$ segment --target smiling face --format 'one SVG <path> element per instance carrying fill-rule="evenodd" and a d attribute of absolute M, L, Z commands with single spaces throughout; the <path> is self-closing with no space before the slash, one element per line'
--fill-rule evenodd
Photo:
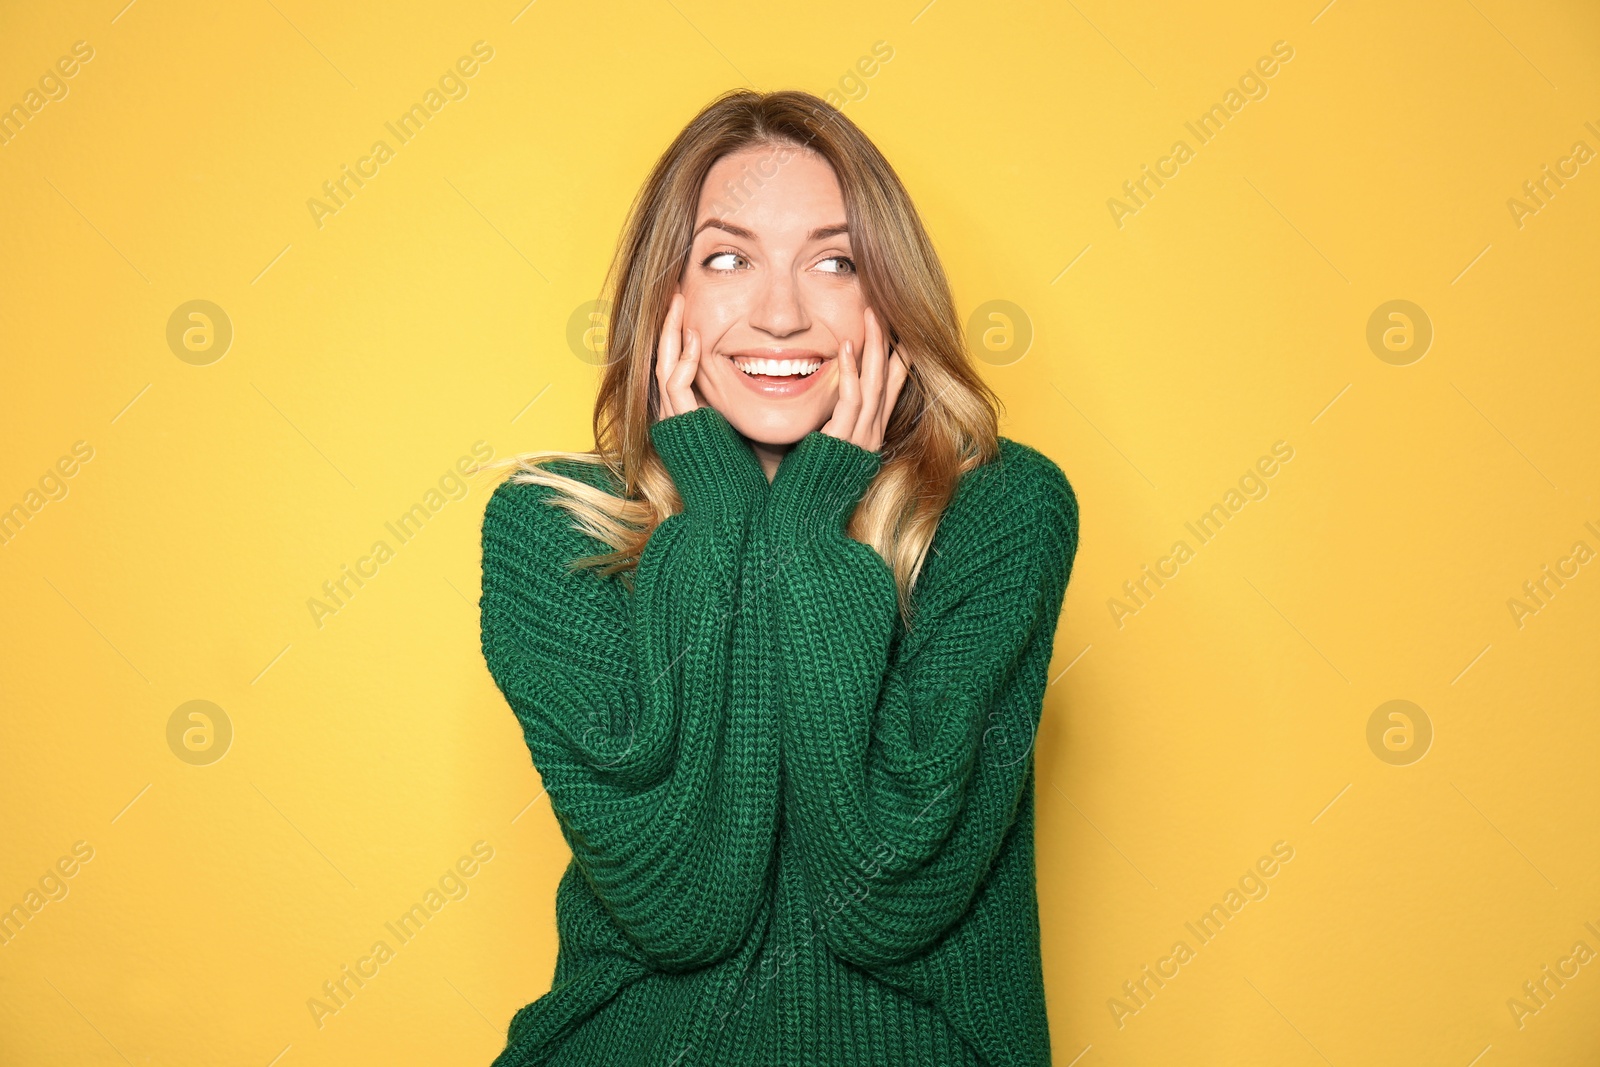
<path fill-rule="evenodd" d="M 711 167 L 701 191 L 691 251 L 677 290 L 685 297 L 683 325 L 700 335 L 701 364 L 694 383 L 697 393 L 754 444 L 789 446 L 830 420 L 838 395 L 838 353 L 848 339 L 859 359 L 865 333 L 865 302 L 851 247 L 842 192 L 832 167 L 813 150 L 793 147 L 760 146 L 725 155 Z"/>

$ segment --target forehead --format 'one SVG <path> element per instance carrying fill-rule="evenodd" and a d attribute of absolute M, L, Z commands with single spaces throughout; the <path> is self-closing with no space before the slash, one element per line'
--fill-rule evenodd
<path fill-rule="evenodd" d="M 757 146 L 725 155 L 714 162 L 702 186 L 695 224 L 714 217 L 732 221 L 762 238 L 780 238 L 807 233 L 819 227 L 845 223 L 846 217 L 841 188 L 831 164 L 814 151 L 792 147 Z"/>

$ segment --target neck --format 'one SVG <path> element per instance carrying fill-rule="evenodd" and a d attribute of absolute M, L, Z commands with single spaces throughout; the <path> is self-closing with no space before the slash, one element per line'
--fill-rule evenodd
<path fill-rule="evenodd" d="M 747 443 L 756 456 L 769 482 L 773 480 L 783 457 L 793 445 L 771 445 L 745 438 Z"/>

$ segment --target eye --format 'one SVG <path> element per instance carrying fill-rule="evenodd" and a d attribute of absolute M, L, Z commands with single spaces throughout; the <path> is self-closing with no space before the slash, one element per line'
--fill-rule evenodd
<path fill-rule="evenodd" d="M 855 274 L 856 266 L 851 258 L 841 255 L 827 257 L 820 262 L 819 266 L 830 263 L 842 264 L 839 268 L 831 268 L 823 267 L 824 272 L 843 274 Z"/>
<path fill-rule="evenodd" d="M 714 270 L 724 273 L 729 273 L 739 268 L 713 265 L 722 260 L 746 260 L 742 254 L 730 251 L 720 251 L 712 254 L 702 261 L 702 266 Z"/>

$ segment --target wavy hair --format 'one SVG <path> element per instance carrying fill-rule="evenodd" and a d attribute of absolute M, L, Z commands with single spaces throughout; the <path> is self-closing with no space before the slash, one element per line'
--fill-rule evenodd
<path fill-rule="evenodd" d="M 814 151 L 830 164 L 839 182 L 864 295 L 883 325 L 887 342 L 911 355 L 908 377 L 886 426 L 879 470 L 847 524 L 846 535 L 876 549 L 895 575 L 902 618 L 909 621 L 912 591 L 937 527 L 963 473 L 996 457 L 999 398 L 974 370 L 945 272 L 906 190 L 885 157 L 853 122 L 818 96 L 793 90 L 764 93 L 741 89 L 724 93 L 705 106 L 663 152 L 635 198 L 601 292 L 611 309 L 603 374 L 593 411 L 594 450 L 587 452 L 545 450 L 511 456 L 479 469 L 512 471 L 509 481 L 553 486 L 552 503 L 570 512 L 577 528 L 611 547 L 611 551 L 571 562 L 606 574 L 632 571 L 655 527 L 683 504 L 648 435 L 660 405 L 654 362 L 660 329 L 691 250 L 693 229 L 704 180 L 718 158 L 750 147 Z M 593 464 L 608 471 L 621 496 L 545 467 L 553 459 Z M 742 196 L 749 179 L 730 194 Z"/>

